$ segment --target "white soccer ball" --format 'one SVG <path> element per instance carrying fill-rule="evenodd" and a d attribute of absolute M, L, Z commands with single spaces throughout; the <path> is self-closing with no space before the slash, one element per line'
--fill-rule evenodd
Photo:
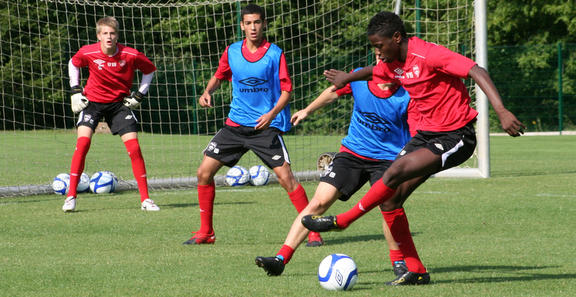
<path fill-rule="evenodd" d="M 233 166 L 233 167 L 229 169 L 226 175 L 226 183 L 230 186 L 240 186 L 244 185 L 249 182 L 250 178 L 250 175 L 247 169 L 241 166 Z"/>
<path fill-rule="evenodd" d="M 331 254 L 322 260 L 319 266 L 318 273 L 318 277 L 320 284 L 324 289 L 331 290 L 351 290 L 356 283 L 358 278 L 357 266 L 352 258 L 344 254 Z"/>
<path fill-rule="evenodd" d="M 268 170 L 265 166 L 259 165 L 255 165 L 257 166 L 253 166 L 249 169 L 250 179 L 250 184 L 254 185 L 255 186 L 262 186 L 267 184 L 269 180 L 270 174 Z"/>
<path fill-rule="evenodd" d="M 68 173 L 61 173 L 56 176 L 53 180 L 52 184 L 52 188 L 55 194 L 64 195 L 66 195 L 69 189 L 70 177 Z"/>
<path fill-rule="evenodd" d="M 80 179 L 77 186 L 77 192 L 80 193 L 86 192 L 89 191 L 90 187 L 90 177 L 88 174 L 84 173 L 82 173 L 80 177 Z"/>
<path fill-rule="evenodd" d="M 90 189 L 92 193 L 98 194 L 107 193 L 111 193 L 115 191 L 118 181 L 116 177 L 112 172 L 108 171 L 100 171 L 95 173 L 94 173 L 90 179 Z"/>

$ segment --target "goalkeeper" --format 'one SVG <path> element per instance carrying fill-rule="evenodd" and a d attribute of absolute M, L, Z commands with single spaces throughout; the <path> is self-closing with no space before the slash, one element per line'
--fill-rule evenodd
<path fill-rule="evenodd" d="M 266 26 L 265 13 L 261 6 L 249 4 L 241 10 L 241 28 L 245 35 L 245 39 L 234 43 L 228 46 L 221 57 L 217 71 L 209 81 L 205 90 L 199 99 L 199 104 L 204 107 L 212 107 L 212 94 L 226 79 L 232 82 L 232 98 L 229 114 L 224 126 L 212 139 L 204 152 L 204 157 L 197 171 L 198 185 L 198 196 L 200 212 L 200 229 L 188 240 L 183 244 L 213 244 L 215 240 L 213 224 L 213 210 L 215 195 L 214 176 L 222 166 L 234 166 L 248 150 L 253 151 L 268 167 L 272 168 L 280 184 L 286 191 L 298 213 L 308 205 L 308 199 L 305 191 L 295 178 L 292 172 L 289 158 L 282 134 L 291 128 L 289 103 L 292 87 L 284 52 L 276 45 L 267 41 L 262 34 Z M 323 244 L 322 239 L 318 233 L 310 232 L 307 246 L 319 246 Z"/>
<path fill-rule="evenodd" d="M 368 181 L 372 184 L 377 181 L 391 164 L 400 150 L 410 140 L 408 118 L 412 127 L 415 120 L 410 108 L 410 99 L 406 91 L 396 85 L 373 81 L 353 82 L 334 92 L 333 87 L 327 89 L 304 109 L 299 111 L 292 116 L 292 121 L 295 126 L 315 111 L 333 102 L 340 96 L 351 94 L 354 100 L 354 105 L 347 136 L 343 139 L 339 152 L 335 156 L 327 171 L 323 173 L 314 196 L 307 207 L 296 217 L 283 245 L 275 257 L 256 257 L 255 262 L 270 275 L 280 275 L 292 257 L 293 253 L 303 240 L 308 231 L 301 223 L 302 216 L 313 214 L 318 215 L 323 213 L 338 199 L 346 201 Z M 390 252 L 390 258 L 394 272 L 397 276 L 408 272 L 402 254 L 389 231 L 388 226 L 384 222 L 383 227 Z M 389 212 L 382 210 L 382 214 L 385 219 L 390 216 Z"/>
<path fill-rule="evenodd" d="M 139 107 L 148 89 L 156 68 L 154 64 L 143 54 L 134 49 L 118 43 L 118 36 L 119 22 L 113 17 L 105 17 L 98 20 L 96 24 L 97 43 L 84 46 L 72 57 L 68 64 L 71 90 L 71 106 L 74 113 L 79 113 L 77 124 L 77 141 L 71 164 L 69 192 L 62 208 L 65 212 L 74 211 L 76 207 L 77 185 L 85 165 L 85 159 L 91 144 L 91 139 L 100 120 L 104 117 L 113 135 L 120 135 L 130 157 L 134 176 L 137 182 L 140 196 L 142 210 L 151 211 L 158 211 L 159 207 L 149 197 L 145 164 L 141 151 L 138 139 L 138 122 L 132 110 Z M 130 95 L 134 74 L 136 69 L 140 70 L 143 74 L 139 89 Z M 80 68 L 88 67 L 89 75 L 85 88 L 80 87 Z"/>

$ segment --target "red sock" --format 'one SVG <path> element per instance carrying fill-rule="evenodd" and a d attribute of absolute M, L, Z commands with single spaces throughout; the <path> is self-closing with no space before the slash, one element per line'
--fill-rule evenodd
<path fill-rule="evenodd" d="M 425 273 L 426 269 L 420 259 L 414 244 L 410 231 L 408 220 L 403 208 L 399 208 L 388 212 L 383 212 L 386 221 L 395 240 L 397 241 L 409 271 L 417 273 Z"/>
<path fill-rule="evenodd" d="M 213 182 L 208 185 L 198 185 L 197 189 L 198 191 L 198 196 L 200 213 L 201 225 L 200 230 L 199 228 L 198 233 L 211 234 L 213 233 L 213 210 L 215 195 L 215 183 Z"/>
<path fill-rule="evenodd" d="M 80 177 L 83 172 L 85 165 L 85 159 L 87 154 L 90 147 L 91 139 L 90 137 L 78 137 L 74 153 L 72 158 L 70 174 L 70 183 L 69 190 L 67 196 L 77 197 L 77 187 Z"/>
<path fill-rule="evenodd" d="M 404 257 L 401 251 L 402 250 L 389 250 L 389 256 L 392 264 L 393 266 L 396 261 L 404 261 Z"/>
<path fill-rule="evenodd" d="M 400 249 L 396 250 L 390 249 L 389 252 L 389 257 L 392 264 L 393 266 L 396 261 L 404 261 L 404 257 Z M 391 215 L 388 213 L 390 212 L 382 211 L 381 212 L 383 216 L 384 220 L 386 220 L 386 216 L 387 216 Z"/>
<path fill-rule="evenodd" d="M 342 229 L 346 228 L 353 222 L 375 207 L 379 205 L 383 202 L 392 197 L 397 190 L 390 188 L 383 183 L 381 179 L 374 183 L 369 190 L 360 200 L 355 206 L 346 212 L 336 216 L 338 226 Z"/>
<path fill-rule="evenodd" d="M 292 255 L 293 255 L 295 250 L 289 246 L 284 244 L 277 254 L 277 256 L 281 256 L 282 259 L 284 264 L 288 264 L 288 263 L 291 259 Z"/>
<path fill-rule="evenodd" d="M 292 192 L 288 193 L 290 199 L 292 203 L 298 212 L 299 214 L 308 204 L 308 199 L 304 188 L 303 188 L 300 183 L 297 188 L 297 189 Z"/>
<path fill-rule="evenodd" d="M 147 179 L 146 172 L 145 164 L 137 138 L 136 138 L 125 141 L 124 143 L 130 158 L 131 159 L 133 174 L 137 182 L 141 200 L 141 202 L 149 198 Z"/>

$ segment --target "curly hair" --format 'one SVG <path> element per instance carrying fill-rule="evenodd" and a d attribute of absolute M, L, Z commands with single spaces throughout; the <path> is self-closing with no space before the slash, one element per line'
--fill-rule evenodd
<path fill-rule="evenodd" d="M 367 35 L 370 36 L 377 34 L 384 37 L 392 37 L 395 32 L 399 32 L 402 37 L 406 37 L 406 31 L 403 22 L 399 16 L 394 13 L 384 11 L 380 12 L 370 19 L 367 29 Z"/>

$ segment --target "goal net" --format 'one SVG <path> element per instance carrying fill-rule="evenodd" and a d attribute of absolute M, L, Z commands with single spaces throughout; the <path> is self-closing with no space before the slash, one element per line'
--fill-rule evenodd
<path fill-rule="evenodd" d="M 151 188 L 194 187 L 196 170 L 202 159 L 202 152 L 215 132 L 223 126 L 229 109 L 231 90 L 226 82 L 213 96 L 214 108 L 201 108 L 197 101 L 218 65 L 219 59 L 228 44 L 243 38 L 239 23 L 240 10 L 248 1 L 125 1 L 24 0 L 0 2 L 1 35 L 0 40 L 0 195 L 25 195 L 51 192 L 49 185 L 56 174 L 68 172 L 76 140 L 74 125 L 76 119 L 70 108 L 67 62 L 81 46 L 96 42 L 95 21 L 104 16 L 114 16 L 120 21 L 119 42 L 145 53 L 158 67 L 146 100 L 137 112 L 141 127 L 140 139 Z M 268 40 L 279 45 L 285 52 L 294 87 L 291 104 L 292 112 L 303 108 L 329 85 L 322 74 L 325 69 L 349 70 L 374 63 L 373 53 L 364 33 L 370 17 L 382 10 L 395 11 L 395 1 L 344 0 L 310 1 L 255 1 L 266 9 L 268 24 L 265 34 Z M 409 33 L 446 46 L 467 56 L 475 58 L 474 6 L 471 0 L 422 0 L 402 2 L 400 13 L 407 25 Z M 301 181 L 318 179 L 317 163 L 319 154 L 338 150 L 341 139 L 347 130 L 353 101 L 344 98 L 314 114 L 284 136 L 294 171 Z M 106 127 L 99 127 L 87 156 L 85 170 L 88 174 L 103 170 L 112 171 L 119 177 L 121 188 L 136 189 L 129 158 L 119 137 L 107 133 Z M 238 165 L 249 167 L 263 163 L 254 155 L 248 152 Z M 477 157 L 465 165 L 470 168 L 479 168 Z M 136 73 L 133 91 L 137 88 L 142 73 Z M 85 83 L 88 73 L 83 69 L 80 82 Z"/>

